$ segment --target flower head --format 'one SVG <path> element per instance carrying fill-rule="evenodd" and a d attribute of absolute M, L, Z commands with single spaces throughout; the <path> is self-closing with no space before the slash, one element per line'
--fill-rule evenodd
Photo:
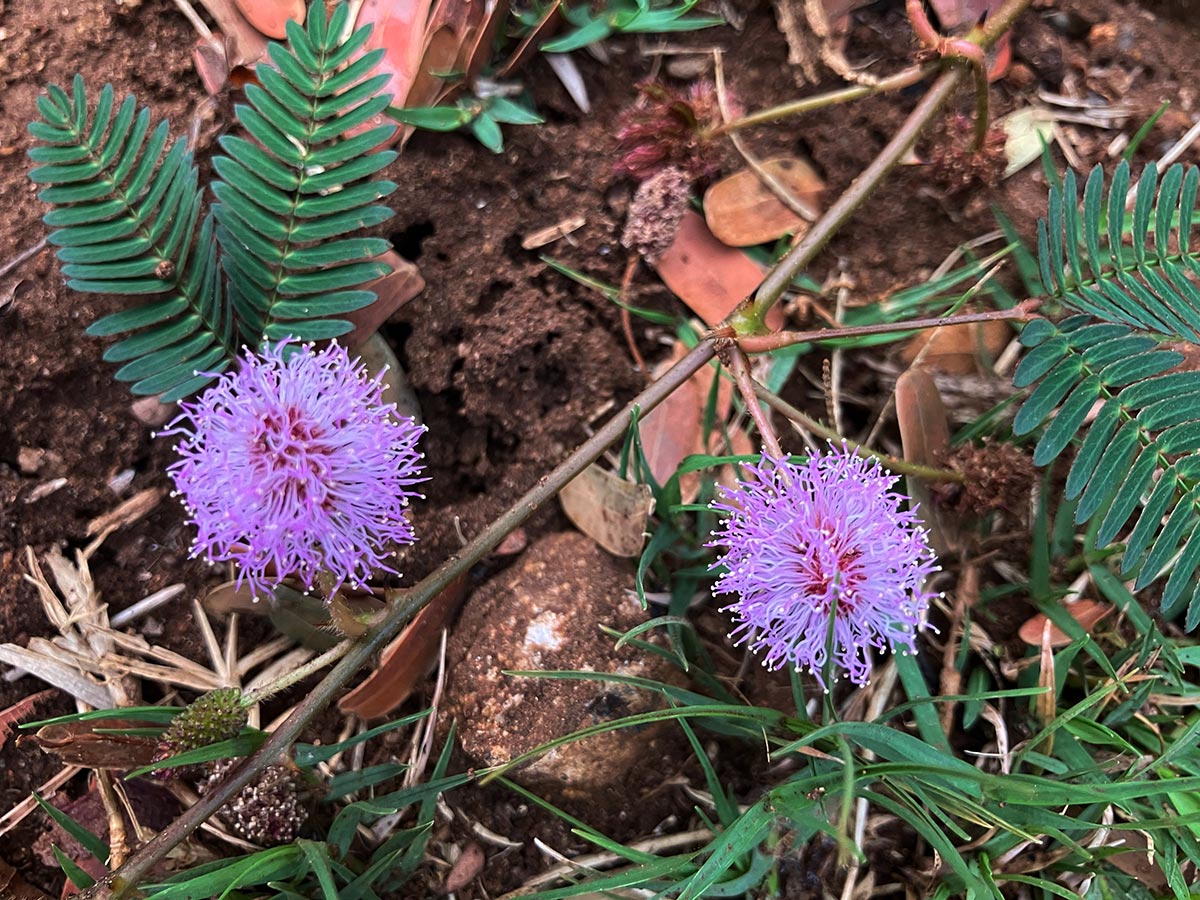
<path fill-rule="evenodd" d="M 192 553 L 216 561 L 235 561 L 239 567 L 238 578 L 260 595 L 289 575 L 298 577 L 308 589 L 321 571 L 333 576 L 335 590 L 345 581 L 361 586 L 376 571 L 394 572 L 385 562 L 396 546 L 416 540 L 405 511 L 423 467 L 415 444 L 425 429 L 409 418 L 397 417 L 394 405 L 382 403 L 383 382 L 334 342 L 322 350 L 280 342 L 255 355 L 248 350 L 239 369 L 226 374 L 194 402 L 182 404 L 183 412 L 164 433 L 184 435 L 176 450 L 182 458 L 168 469 L 198 531 Z"/>
<path fill-rule="evenodd" d="M 619 116 L 617 137 L 620 159 L 616 167 L 617 173 L 631 176 L 641 181 L 670 166 L 678 167 L 691 179 L 710 176 L 720 168 L 721 144 L 708 138 L 707 132 L 721 124 L 722 118 L 716 89 L 712 81 L 699 81 L 682 91 L 654 81 L 646 81 L 637 86 L 642 96 L 637 104 L 623 111 Z M 740 105 L 731 97 L 726 97 L 732 118 L 742 115 Z"/>
<path fill-rule="evenodd" d="M 763 664 L 774 670 L 787 665 L 809 669 L 822 685 L 830 628 L 835 667 L 846 670 L 854 684 L 865 684 L 871 671 L 870 649 L 911 649 L 931 596 L 922 586 L 927 576 L 938 569 L 926 535 L 913 511 L 899 509 L 905 497 L 890 490 L 897 480 L 877 463 L 852 454 L 846 447 L 831 447 L 828 453 L 814 454 L 803 464 L 763 457 L 757 465 L 744 466 L 749 478 L 711 504 L 726 516 L 710 545 L 727 548 L 712 569 L 724 568 L 713 588 L 714 595 L 733 594 L 739 599 L 729 605 L 737 624 L 730 637 L 763 653 Z"/>

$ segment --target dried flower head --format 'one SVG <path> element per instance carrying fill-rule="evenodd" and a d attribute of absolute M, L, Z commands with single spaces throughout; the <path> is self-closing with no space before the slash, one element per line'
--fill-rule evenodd
<path fill-rule="evenodd" d="M 931 172 L 949 195 L 954 196 L 974 186 L 996 187 L 1003 177 L 1007 162 L 1005 154 L 1006 135 L 1002 127 L 989 126 L 982 148 L 975 149 L 974 124 L 971 118 L 958 112 L 947 119 L 943 132 L 930 149 L 928 156 Z"/>
<path fill-rule="evenodd" d="M 182 404 L 183 412 L 164 433 L 185 435 L 176 449 L 182 458 L 168 469 L 198 531 L 192 553 L 216 561 L 234 561 L 239 565 L 238 578 L 260 595 L 290 575 L 299 578 L 308 590 L 322 571 L 333 577 L 329 596 L 346 580 L 359 587 L 377 571 L 394 572 L 385 562 L 396 546 L 416 540 L 405 510 L 423 468 L 416 444 L 425 427 L 395 414 L 395 405 L 382 403 L 383 382 L 334 342 L 322 350 L 283 342 L 264 346 L 260 356 L 247 351 L 239 370 L 226 374 L 194 402 Z"/>
<path fill-rule="evenodd" d="M 627 221 L 621 239 L 623 246 L 635 250 L 652 264 L 673 242 L 690 199 L 690 180 L 683 171 L 671 165 L 650 177 L 639 186 L 630 205 Z"/>
<path fill-rule="evenodd" d="M 710 545 L 726 549 L 712 569 L 724 568 L 713 588 L 714 595 L 735 594 L 738 600 L 724 608 L 733 612 L 737 624 L 730 637 L 763 654 L 763 664 L 773 670 L 787 665 L 810 670 L 822 686 L 831 626 L 834 670 L 845 670 L 854 684 L 866 684 L 871 670 L 870 648 L 913 650 L 915 632 L 921 627 L 931 594 L 923 586 L 927 576 L 938 569 L 926 535 L 913 511 L 900 509 L 906 498 L 890 489 L 898 480 L 876 462 L 831 445 L 829 452 L 813 454 L 803 464 L 763 457 L 757 465 L 743 466 L 748 477 L 711 504 L 725 516 Z"/>
<path fill-rule="evenodd" d="M 282 765 L 267 766 L 256 780 L 247 786 L 219 810 L 219 815 L 237 836 L 262 846 L 275 846 L 295 840 L 308 816 L 308 810 L 300 801 L 296 776 L 291 769 Z M 206 794 L 222 780 L 241 760 L 230 759 L 214 762 L 210 775 L 198 787 L 201 795 Z"/>
<path fill-rule="evenodd" d="M 641 96 L 636 104 L 623 111 L 619 118 L 617 135 L 620 157 L 616 170 L 642 181 L 668 166 L 676 166 L 693 179 L 712 175 L 719 167 L 721 143 L 706 139 L 707 132 L 722 122 L 716 87 L 709 81 L 696 81 L 684 92 L 652 80 L 637 85 Z M 740 116 L 740 108 L 730 109 L 731 116 Z M 727 104 L 736 108 L 736 103 L 727 98 Z"/>

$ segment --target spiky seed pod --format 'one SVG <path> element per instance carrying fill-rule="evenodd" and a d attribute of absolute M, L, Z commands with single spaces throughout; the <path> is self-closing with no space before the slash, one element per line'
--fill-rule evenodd
<path fill-rule="evenodd" d="M 291 842 L 297 837 L 300 829 L 308 817 L 308 810 L 300 803 L 297 781 L 292 770 L 282 765 L 271 765 L 264 770 L 257 781 L 248 785 L 217 813 L 239 837 L 259 845 L 272 846 Z M 205 794 L 219 783 L 238 761 L 234 760 L 222 760 L 212 765 L 211 773 L 199 786 L 200 793 Z"/>
<path fill-rule="evenodd" d="M 240 705 L 241 690 L 237 688 L 220 688 L 203 695 L 175 717 L 160 739 L 154 758 L 155 763 L 177 754 L 234 738 L 247 723 L 247 710 Z M 181 766 L 157 771 L 158 777 L 171 778 L 191 777 L 200 774 L 199 766 Z"/>

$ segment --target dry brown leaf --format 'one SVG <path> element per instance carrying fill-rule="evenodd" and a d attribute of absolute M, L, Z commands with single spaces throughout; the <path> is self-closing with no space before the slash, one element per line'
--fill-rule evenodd
<path fill-rule="evenodd" d="M 704 197 L 704 212 L 706 221 L 714 236 L 725 244 L 734 247 L 745 247 L 773 241 L 786 234 L 802 234 L 808 229 L 808 222 L 782 202 L 752 168 L 745 168 L 709 186 Z M 762 167 L 798 201 L 818 215 L 824 184 L 809 164 L 799 158 L 776 158 L 763 162 Z"/>
<path fill-rule="evenodd" d="M 634 557 L 641 553 L 648 520 L 654 505 L 652 492 L 648 484 L 629 482 L 593 463 L 564 487 L 558 496 L 564 511 L 573 524 L 611 554 L 621 557 Z"/>
<path fill-rule="evenodd" d="M 473 44 L 464 44 L 465 55 L 459 59 L 459 69 L 465 73 L 465 82 L 471 85 L 490 60 L 492 51 L 501 28 L 507 19 L 510 8 L 509 0 L 488 0 L 487 7 L 483 15 L 483 19 L 477 26 Z"/>
<path fill-rule="evenodd" d="M 354 329 L 339 340 L 351 350 L 356 349 L 400 308 L 420 293 L 425 288 L 425 282 L 418 267 L 413 263 L 405 259 L 392 249 L 377 258 L 393 268 L 390 273 L 367 283 L 363 287 L 376 293 L 376 300 L 365 308 L 347 313 L 342 317 L 354 325 Z"/>
<path fill-rule="evenodd" d="M 306 11 L 304 0 L 235 0 L 238 9 L 250 24 L 262 33 L 277 40 L 287 39 L 287 22 L 291 20 L 303 25 Z"/>
<path fill-rule="evenodd" d="M 639 434 L 646 462 L 655 480 L 661 484 L 671 477 L 684 457 L 694 452 L 702 441 L 702 420 L 706 394 L 700 381 L 693 376 L 665 399 L 640 421 Z M 657 369 L 655 375 L 659 376 L 686 353 L 686 347 L 677 340 L 672 356 Z"/>
<path fill-rule="evenodd" d="M 717 325 L 744 299 L 757 289 L 763 278 L 763 269 L 741 250 L 727 246 L 715 237 L 702 216 L 689 209 L 682 218 L 674 242 L 652 263 L 659 275 L 675 295 L 708 325 Z M 777 329 L 782 322 L 782 314 L 776 306 L 767 317 L 767 325 Z"/>
<path fill-rule="evenodd" d="M 0 859 L 0 897 L 4 900 L 51 900 L 50 896 L 27 883 L 14 868 Z"/>
<path fill-rule="evenodd" d="M 1069 645 L 1073 639 L 1049 620 L 1045 614 L 1039 613 L 1028 620 L 1020 627 L 1018 634 L 1022 641 L 1033 647 L 1043 646 L 1044 634 L 1050 647 L 1055 649 Z M 1087 599 L 1082 599 L 1064 604 L 1064 608 L 1080 625 L 1088 633 L 1101 621 L 1111 614 L 1115 609 L 1111 604 Z"/>
<path fill-rule="evenodd" d="M 461 575 L 438 594 L 383 652 L 379 666 L 363 682 L 340 699 L 338 705 L 341 712 L 368 719 L 386 715 L 401 705 L 413 691 L 435 660 L 439 649 L 441 631 L 449 625 L 467 593 L 467 577 Z"/>
<path fill-rule="evenodd" d="M 383 48 L 384 54 L 378 69 L 390 77 L 381 90 L 392 95 L 392 105 L 404 107 L 420 68 L 426 45 L 426 28 L 429 21 L 432 0 L 364 0 L 355 23 L 356 29 L 371 25 L 371 33 L 359 55 Z M 384 114 L 374 117 L 354 132 L 360 133 L 385 122 Z M 396 139 L 408 129 L 399 129 Z"/>
<path fill-rule="evenodd" d="M 920 358 L 920 366 L 948 374 L 972 374 L 989 368 L 989 363 L 1001 353 L 1011 339 L 1013 332 L 1007 323 L 996 320 L 945 326 L 924 331 L 908 340 L 901 353 L 901 359 L 908 365 L 912 365 L 922 350 L 928 347 Z"/>
<path fill-rule="evenodd" d="M 896 414 L 901 435 L 904 460 L 927 467 L 940 465 L 940 454 L 949 449 L 950 437 L 947 417 L 938 387 L 929 373 L 921 369 L 908 369 L 898 378 L 895 390 Z M 956 522 L 950 516 L 942 514 L 933 504 L 928 484 L 921 479 L 909 478 L 907 484 L 910 496 L 918 507 L 918 513 L 929 531 L 930 543 L 939 556 L 946 555 L 959 545 L 960 539 Z"/>
<path fill-rule="evenodd" d="M 701 368 L 684 384 L 641 420 L 639 434 L 647 464 L 656 481 L 661 484 L 674 474 L 685 457 L 694 454 L 722 452 L 720 432 L 710 435 L 712 446 L 705 446 L 703 431 L 704 412 L 717 371 L 710 365 Z M 722 379 L 718 381 L 714 420 L 719 423 L 724 422 L 729 413 L 733 389 L 730 381 Z M 701 475 L 697 472 L 684 474 L 680 480 L 681 500 L 686 503 L 693 501 L 699 492 Z M 656 368 L 654 377 L 659 377 L 689 351 L 681 341 L 677 341 L 671 356 Z M 749 440 L 739 428 L 732 430 L 733 452 L 742 453 L 741 447 L 749 447 Z"/>
<path fill-rule="evenodd" d="M 151 764 L 158 745 L 156 739 L 146 736 L 103 733 L 112 730 L 138 729 L 145 727 L 145 722 L 115 718 L 53 724 L 44 726 L 32 737 L 42 751 L 54 755 L 65 763 L 93 769 L 130 770 Z"/>

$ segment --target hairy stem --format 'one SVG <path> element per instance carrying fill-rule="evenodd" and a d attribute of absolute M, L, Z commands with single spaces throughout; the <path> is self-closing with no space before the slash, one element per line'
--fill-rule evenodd
<path fill-rule="evenodd" d="M 845 88 L 789 102 L 755 112 L 719 125 L 706 133 L 705 138 L 713 138 L 750 127 L 770 123 L 830 106 L 852 101 L 875 94 L 904 89 L 920 82 L 938 71 L 939 65 L 935 64 L 909 67 L 872 85 L 862 85 Z"/>
<path fill-rule="evenodd" d="M 642 413 L 651 410 L 711 360 L 714 354 L 713 342 L 705 339 L 601 428 L 458 553 L 411 589 L 387 592 L 391 606 L 382 623 L 351 645 L 343 658 L 306 697 L 253 755 L 215 788 L 131 856 L 122 867 L 80 895 L 83 900 L 112 900 L 129 895 L 158 861 L 258 776 L 259 772 L 285 754 L 311 720 L 338 694 L 349 680 L 397 635 L 403 626 L 458 576 L 469 571 L 507 536 L 626 433 L 635 408 Z"/>
<path fill-rule="evenodd" d="M 731 350 L 729 367 L 737 387 L 758 430 L 764 446 L 771 457 L 778 460 L 784 457 L 778 437 L 755 392 L 756 383 L 751 375 L 748 358 L 743 350 L 735 345 Z"/>

